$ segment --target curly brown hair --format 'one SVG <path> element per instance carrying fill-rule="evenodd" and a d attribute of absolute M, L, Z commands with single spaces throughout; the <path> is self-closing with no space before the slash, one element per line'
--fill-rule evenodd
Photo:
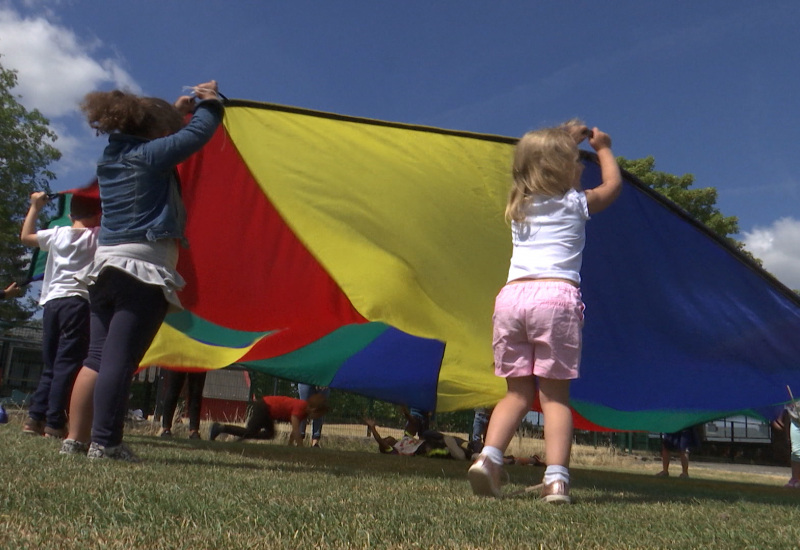
<path fill-rule="evenodd" d="M 86 95 L 80 107 L 86 116 L 90 126 L 95 129 L 98 135 L 118 132 L 148 139 L 153 139 L 174 133 L 183 127 L 184 119 L 180 112 L 171 104 L 159 98 L 138 96 L 134 94 L 117 90 L 107 92 L 96 91 Z"/>

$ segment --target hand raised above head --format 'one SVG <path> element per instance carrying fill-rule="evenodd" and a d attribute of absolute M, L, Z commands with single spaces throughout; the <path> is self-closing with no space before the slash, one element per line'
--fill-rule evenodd
<path fill-rule="evenodd" d="M 176 100 L 174 104 L 175 108 L 183 115 L 191 113 L 194 109 L 195 105 L 195 101 L 194 97 L 186 95 L 182 95 Z"/>
<path fill-rule="evenodd" d="M 601 131 L 596 127 L 591 130 L 592 134 L 589 138 L 589 143 L 591 147 L 597 151 L 604 148 L 610 148 L 612 143 L 611 138 L 607 133 Z"/>
<path fill-rule="evenodd" d="M 4 291 L 4 298 L 16 298 L 20 296 L 24 293 L 24 289 L 18 286 L 16 282 L 12 282 Z"/>
<path fill-rule="evenodd" d="M 38 208 L 42 208 L 48 201 L 47 193 L 41 191 L 39 192 L 35 192 L 30 195 L 30 202 L 31 206 L 34 206 Z"/>
<path fill-rule="evenodd" d="M 197 98 L 202 100 L 209 99 L 218 99 L 218 86 L 217 81 L 213 80 L 208 81 L 208 82 L 196 85 L 194 88 L 194 92 Z"/>

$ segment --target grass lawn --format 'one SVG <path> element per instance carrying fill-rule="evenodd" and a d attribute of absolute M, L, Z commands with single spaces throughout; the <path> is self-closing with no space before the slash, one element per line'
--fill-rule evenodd
<path fill-rule="evenodd" d="M 467 462 L 461 461 L 380 455 L 375 444 L 362 436 L 327 436 L 324 449 L 291 448 L 277 442 L 190 441 L 184 438 L 159 439 L 152 427 L 129 430 L 125 440 L 145 461 L 141 464 L 88 460 L 84 457 L 59 455 L 57 441 L 21 434 L 21 416 L 17 413 L 8 424 L 0 425 L 0 548 L 5 549 L 127 549 L 352 548 L 614 548 L 686 548 L 753 549 L 800 548 L 800 491 L 781 488 L 785 477 L 693 469 L 691 479 L 654 478 L 659 465 L 617 455 L 610 449 L 575 448 L 572 475 L 573 506 L 547 506 L 531 494 L 497 500 L 473 497 L 466 479 Z M 539 483 L 544 469 L 530 466 L 510 466 L 508 492 Z"/>

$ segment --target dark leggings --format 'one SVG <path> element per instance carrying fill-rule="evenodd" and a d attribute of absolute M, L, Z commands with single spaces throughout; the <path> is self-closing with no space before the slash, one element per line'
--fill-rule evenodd
<path fill-rule="evenodd" d="M 251 414 L 244 428 L 243 427 L 227 424 L 221 425 L 220 432 L 236 436 L 242 439 L 273 439 L 275 434 L 274 420 L 271 416 L 269 408 L 261 399 L 253 405 Z"/>
<path fill-rule="evenodd" d="M 187 401 L 189 425 L 190 430 L 198 431 L 200 426 L 200 418 L 202 403 L 202 396 L 207 372 L 186 372 L 167 370 L 164 373 L 164 380 L 166 387 L 164 399 L 164 410 L 162 418 L 162 428 L 171 429 L 178 400 L 185 381 L 187 385 Z"/>
<path fill-rule="evenodd" d="M 92 429 L 92 442 L 105 446 L 116 446 L 122 442 L 124 424 L 127 413 L 132 376 L 153 340 L 166 314 L 168 304 L 160 286 L 144 283 L 123 271 L 113 268 L 106 268 L 100 274 L 95 284 L 90 286 L 91 321 L 89 354 L 85 366 L 98 372 L 94 395 L 94 411 Z"/>

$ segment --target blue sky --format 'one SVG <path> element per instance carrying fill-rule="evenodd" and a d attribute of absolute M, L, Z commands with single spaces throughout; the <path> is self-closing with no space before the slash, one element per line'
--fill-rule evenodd
<path fill-rule="evenodd" d="M 57 164 L 56 190 L 86 183 L 105 140 L 94 137 L 77 112 L 77 104 L 87 91 L 123 87 L 173 100 L 183 87 L 214 78 L 228 97 L 278 103 L 365 117 L 510 136 L 576 116 L 612 134 L 615 154 L 634 159 L 652 154 L 660 171 L 695 174 L 695 187 L 717 187 L 721 212 L 740 218 L 740 237 L 772 273 L 793 288 L 800 288 L 800 185 L 795 141 L 799 129 L 800 3 L 792 1 L 558 2 L 464 1 L 210 2 L 177 0 L 18 2 L 0 1 L 0 64 L 19 71 L 19 93 L 25 106 L 38 108 L 53 121 L 65 159 Z"/>

